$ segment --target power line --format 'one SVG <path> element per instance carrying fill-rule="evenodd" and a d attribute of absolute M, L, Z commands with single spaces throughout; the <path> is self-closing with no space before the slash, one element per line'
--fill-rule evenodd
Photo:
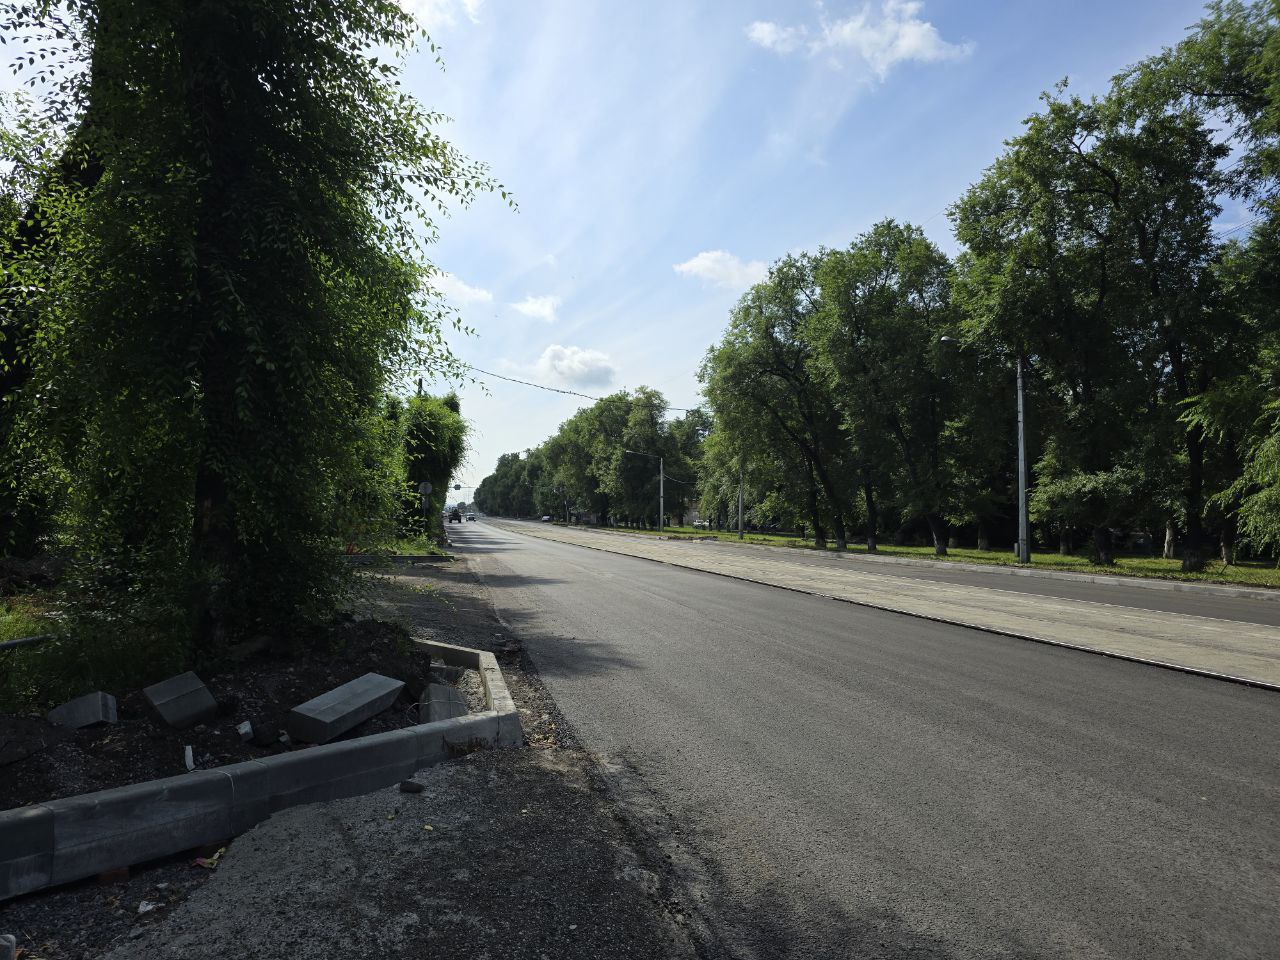
<path fill-rule="evenodd" d="M 564 395 L 573 396 L 597 402 L 606 399 L 589 395 L 577 391 L 544 385 L 484 370 L 473 365 L 463 363 L 467 369 L 477 374 L 546 391 Z M 668 406 L 667 410 L 678 412 L 691 412 L 692 408 L 684 408 Z"/>

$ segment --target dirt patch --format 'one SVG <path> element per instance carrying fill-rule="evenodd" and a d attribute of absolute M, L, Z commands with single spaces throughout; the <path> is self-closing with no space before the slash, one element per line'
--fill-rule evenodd
<path fill-rule="evenodd" d="M 51 725 L 41 716 L 0 715 L 0 809 L 185 773 L 184 747 L 191 746 L 197 770 L 283 752 L 291 747 L 275 742 L 265 746 L 243 741 L 236 727 L 249 719 L 265 730 L 283 732 L 285 718 L 292 707 L 370 671 L 406 682 L 405 692 L 393 707 L 353 728 L 342 739 L 367 735 L 418 723 L 416 704 L 428 672 L 427 657 L 416 651 L 405 630 L 393 624 L 361 619 L 334 627 L 320 650 L 285 658 L 258 652 L 211 675 L 200 674 L 220 706 L 217 718 L 182 731 L 170 727 L 152 710 L 140 691 L 116 691 L 119 723 L 72 731 Z"/>

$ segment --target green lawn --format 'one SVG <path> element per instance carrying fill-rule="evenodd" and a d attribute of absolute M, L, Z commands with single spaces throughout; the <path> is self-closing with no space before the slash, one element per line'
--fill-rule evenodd
<path fill-rule="evenodd" d="M 391 552 L 398 555 L 416 555 L 447 556 L 448 552 L 433 541 L 427 538 L 402 538 L 395 541 L 390 545 Z"/>
<path fill-rule="evenodd" d="M 1101 566 L 1090 562 L 1088 556 L 1076 555 L 1062 556 L 1056 553 L 1033 554 L 1033 567 L 1079 572 L 1280 588 L 1280 571 L 1270 562 L 1247 561 L 1228 566 L 1212 560 L 1203 572 L 1183 573 L 1179 561 L 1145 556 L 1126 556 L 1118 558 L 1114 566 Z M 909 547 L 881 545 L 877 554 L 886 556 L 998 565 L 1015 565 L 1012 551 L 982 551 L 964 548 L 950 548 L 946 557 L 937 557 L 931 547 Z M 815 550 L 812 541 L 799 539 L 793 536 L 746 533 L 745 542 Z M 737 532 L 722 532 L 685 527 L 668 527 L 663 533 L 670 537 L 709 538 L 737 543 Z M 657 536 L 657 530 L 614 528 L 619 532 Z M 866 553 L 865 547 L 855 544 L 849 546 L 849 552 Z"/>
<path fill-rule="evenodd" d="M 36 635 L 48 632 L 49 624 L 42 614 L 42 607 L 36 598 L 21 596 L 0 601 L 0 642 Z"/>

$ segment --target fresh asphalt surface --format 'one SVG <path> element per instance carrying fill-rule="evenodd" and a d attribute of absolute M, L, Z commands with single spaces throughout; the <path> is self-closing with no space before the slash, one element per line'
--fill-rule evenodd
<path fill-rule="evenodd" d="M 712 931 L 727 957 L 1275 957 L 1280 954 L 1280 694 L 1009 638 L 494 529 L 482 523 L 451 527 L 458 549 L 484 578 L 583 742 L 669 815 L 679 831 L 669 842 L 695 856 Z M 1152 592 L 1144 601 L 1204 613 L 1193 596 Z M 1055 591 L 1058 582 L 1009 578 L 1002 588 Z M 1114 588 L 1089 585 L 1092 598 L 1122 604 Z M 1231 598 L 1213 598 L 1246 620 Z"/>

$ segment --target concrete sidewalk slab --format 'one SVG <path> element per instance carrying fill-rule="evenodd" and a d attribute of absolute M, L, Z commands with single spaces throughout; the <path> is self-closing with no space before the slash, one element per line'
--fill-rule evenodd
<path fill-rule="evenodd" d="M 294 739 L 319 744 L 327 743 L 390 706 L 405 686 L 404 682 L 373 673 L 368 673 L 293 708 L 290 712 L 287 723 L 288 732 Z"/>
<path fill-rule="evenodd" d="M 144 697 L 169 725 L 178 728 L 184 728 L 211 718 L 217 714 L 217 704 L 209 690 L 194 672 L 189 671 L 143 689 Z"/>
<path fill-rule="evenodd" d="M 117 723 L 117 702 L 115 697 L 102 691 L 95 691 L 62 704 L 48 711 L 47 720 L 54 725 L 77 729 L 101 723 Z"/>

